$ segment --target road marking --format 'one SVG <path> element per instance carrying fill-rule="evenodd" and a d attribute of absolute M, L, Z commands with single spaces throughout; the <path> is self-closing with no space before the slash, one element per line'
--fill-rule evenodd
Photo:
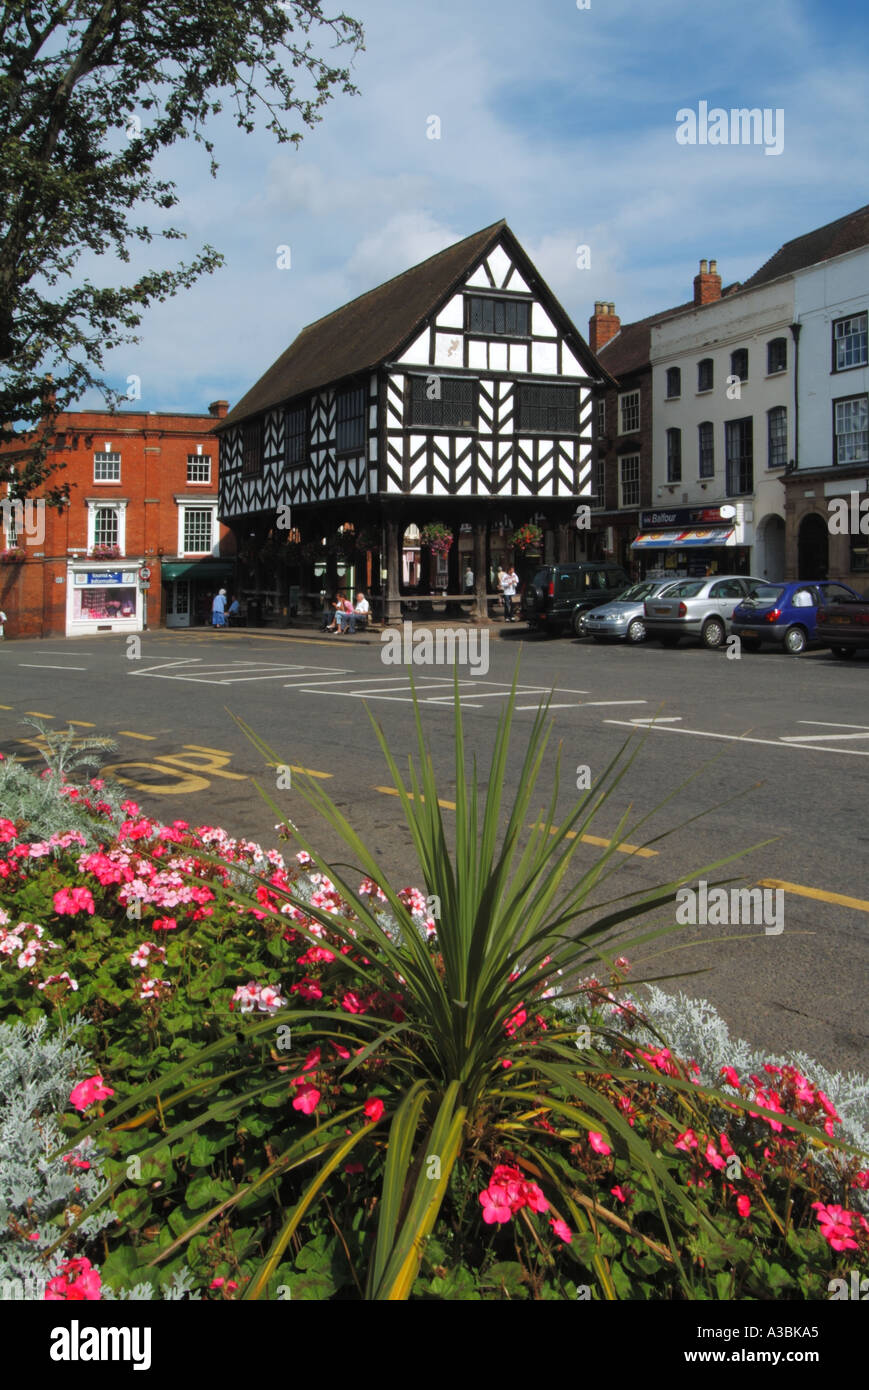
<path fill-rule="evenodd" d="M 85 671 L 89 669 L 77 666 L 63 666 L 44 663 L 19 663 L 19 667 L 26 667 L 38 669 L 73 670 Z"/>
<path fill-rule="evenodd" d="M 11 710 L 15 707 L 12 706 L 3 704 L 4 705 L 0 705 L 0 709 Z"/>
<path fill-rule="evenodd" d="M 626 842 L 621 842 L 614 847 L 619 852 L 645 858 L 657 857 L 659 852 L 643 847 L 630 844 Z M 583 833 L 580 837 L 581 842 L 607 848 L 614 844 L 611 839 Z M 565 838 L 570 839 L 577 838 L 578 831 L 568 831 Z M 552 827 L 549 833 L 553 835 L 558 833 L 558 827 Z M 533 830 L 537 827 L 533 823 L 528 828 Z"/>
<path fill-rule="evenodd" d="M 85 727 L 92 728 L 97 726 L 92 722 L 87 721 L 71 720 L 71 719 L 66 722 L 73 727 Z"/>
<path fill-rule="evenodd" d="M 185 743 L 182 755 L 158 754 L 153 762 L 138 761 L 120 762 L 107 765 L 104 770 L 123 783 L 143 792 L 161 795 L 177 795 L 197 792 L 208 788 L 211 777 L 220 777 L 230 780 L 248 780 L 246 775 L 227 771 L 226 766 L 233 758 L 230 751 Z M 144 768 L 165 778 L 170 777 L 174 779 L 171 783 L 157 784 L 125 775 L 125 769 Z M 183 769 L 179 775 L 177 768 Z"/>
<path fill-rule="evenodd" d="M 759 886 L 769 888 L 778 889 L 798 895 L 851 908 L 869 913 L 869 901 L 811 887 L 773 879 L 764 879 L 758 881 Z"/>
<path fill-rule="evenodd" d="M 657 857 L 659 852 L 647 848 L 624 843 L 615 846 L 619 852 L 646 858 Z M 580 837 L 582 842 L 602 847 L 609 847 L 613 842 L 607 838 L 584 834 Z M 377 786 L 373 789 L 382 794 L 398 797 L 400 794 L 397 788 Z M 438 799 L 438 805 L 444 809 L 456 810 L 456 802 Z M 576 839 L 578 832 L 569 831 L 565 838 Z M 557 827 L 552 827 L 549 834 L 557 834 Z M 533 824 L 527 828 L 533 830 L 537 827 Z M 408 793 L 409 799 L 414 800 L 413 794 Z"/>
<path fill-rule="evenodd" d="M 378 786 L 373 789 L 382 794 L 398 797 L 400 794 L 397 788 Z M 456 810 L 456 802 L 438 799 L 437 805 L 445 809 Z M 411 801 L 415 799 L 413 794 L 408 793 L 408 797 Z M 421 796 L 420 800 L 424 803 L 425 798 Z"/>
<path fill-rule="evenodd" d="M 818 721 L 800 720 L 796 722 L 801 724 L 836 728 L 855 729 L 869 731 L 869 726 L 864 726 L 852 724 L 835 723 L 831 721 Z"/>
<path fill-rule="evenodd" d="M 818 751 L 834 754 L 841 754 L 855 756 L 869 756 L 869 750 L 844 749 L 827 747 L 821 744 L 792 743 L 782 739 L 767 739 L 742 735 L 732 735 L 652 724 L 648 726 L 651 731 L 666 732 L 694 736 L 716 740 L 733 741 L 806 751 Z M 632 722 L 609 719 L 604 723 L 630 728 L 636 727 Z"/>
<path fill-rule="evenodd" d="M 54 715 L 42 712 L 30 710 L 31 711 L 24 711 L 25 715 L 48 719 L 55 719 Z"/>
<path fill-rule="evenodd" d="M 333 778 L 334 774 L 326 772 L 295 765 L 290 765 L 274 762 L 267 762 L 266 766 L 274 768 L 279 768 L 289 766 L 291 772 L 301 773 L 314 778 L 323 779 Z"/>
<path fill-rule="evenodd" d="M 838 734 L 817 733 L 808 735 L 782 736 L 782 741 L 789 743 L 800 743 L 817 741 L 820 737 L 826 740 L 845 740 L 864 739 L 869 738 L 869 728 L 864 732 L 860 733 Z"/>
<path fill-rule="evenodd" d="M 634 725 L 641 726 L 652 724 L 663 724 L 681 722 L 682 716 L 661 717 L 655 716 L 647 716 L 631 720 L 630 723 Z"/>
<path fill-rule="evenodd" d="M 146 735 L 132 731 L 118 730 L 119 736 L 126 736 L 145 741 L 153 741 L 157 736 Z"/>
<path fill-rule="evenodd" d="M 617 700 L 587 701 L 582 703 L 581 707 L 632 705 L 645 704 L 649 702 L 640 698 L 635 700 Z"/>

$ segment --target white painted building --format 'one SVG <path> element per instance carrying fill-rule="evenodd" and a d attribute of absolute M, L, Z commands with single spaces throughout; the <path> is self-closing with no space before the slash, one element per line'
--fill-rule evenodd
<path fill-rule="evenodd" d="M 777 580 L 785 574 L 785 472 L 793 456 L 794 343 L 790 327 L 794 320 L 794 283 L 787 273 L 758 287 L 735 287 L 712 302 L 691 307 L 660 322 L 651 329 L 653 417 L 652 480 L 653 507 L 662 512 L 704 509 L 714 518 L 718 508 L 724 521 L 709 523 L 707 535 L 693 532 L 689 547 L 677 526 L 662 535 L 658 552 L 642 534 L 638 539 L 646 560 L 646 572 L 665 568 L 674 575 L 712 571 L 745 573 Z"/>

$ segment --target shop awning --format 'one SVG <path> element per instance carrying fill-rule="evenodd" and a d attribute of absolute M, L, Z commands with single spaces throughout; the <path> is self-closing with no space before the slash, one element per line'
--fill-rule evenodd
<path fill-rule="evenodd" d="M 164 581 L 172 581 L 180 579 L 209 581 L 229 578 L 234 570 L 231 562 L 221 561 L 205 561 L 199 562 L 193 562 L 163 564 L 161 574 Z"/>
<path fill-rule="evenodd" d="M 657 549 L 662 550 L 695 547 L 718 547 L 735 545 L 735 527 L 719 527 L 717 528 L 699 528 L 677 531 L 648 532 L 639 534 L 632 543 L 631 549 Z"/>

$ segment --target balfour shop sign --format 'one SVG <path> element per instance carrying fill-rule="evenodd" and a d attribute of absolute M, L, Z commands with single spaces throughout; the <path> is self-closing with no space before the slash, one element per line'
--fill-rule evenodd
<path fill-rule="evenodd" d="M 706 525 L 718 525 L 730 519 L 722 514 L 722 508 L 718 506 L 689 508 L 688 507 L 640 512 L 639 523 L 640 530 L 652 529 L 656 530 L 667 527 L 685 528 Z"/>

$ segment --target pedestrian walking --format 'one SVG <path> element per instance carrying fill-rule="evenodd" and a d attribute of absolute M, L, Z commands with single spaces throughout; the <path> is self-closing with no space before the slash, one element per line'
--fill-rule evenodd
<path fill-rule="evenodd" d="M 464 589 L 465 593 L 474 593 L 475 578 L 474 573 L 469 564 L 467 565 L 464 574 Z"/>
<path fill-rule="evenodd" d="M 216 630 L 222 630 L 225 626 L 226 590 L 221 588 L 215 596 L 212 605 L 212 624 Z"/>

